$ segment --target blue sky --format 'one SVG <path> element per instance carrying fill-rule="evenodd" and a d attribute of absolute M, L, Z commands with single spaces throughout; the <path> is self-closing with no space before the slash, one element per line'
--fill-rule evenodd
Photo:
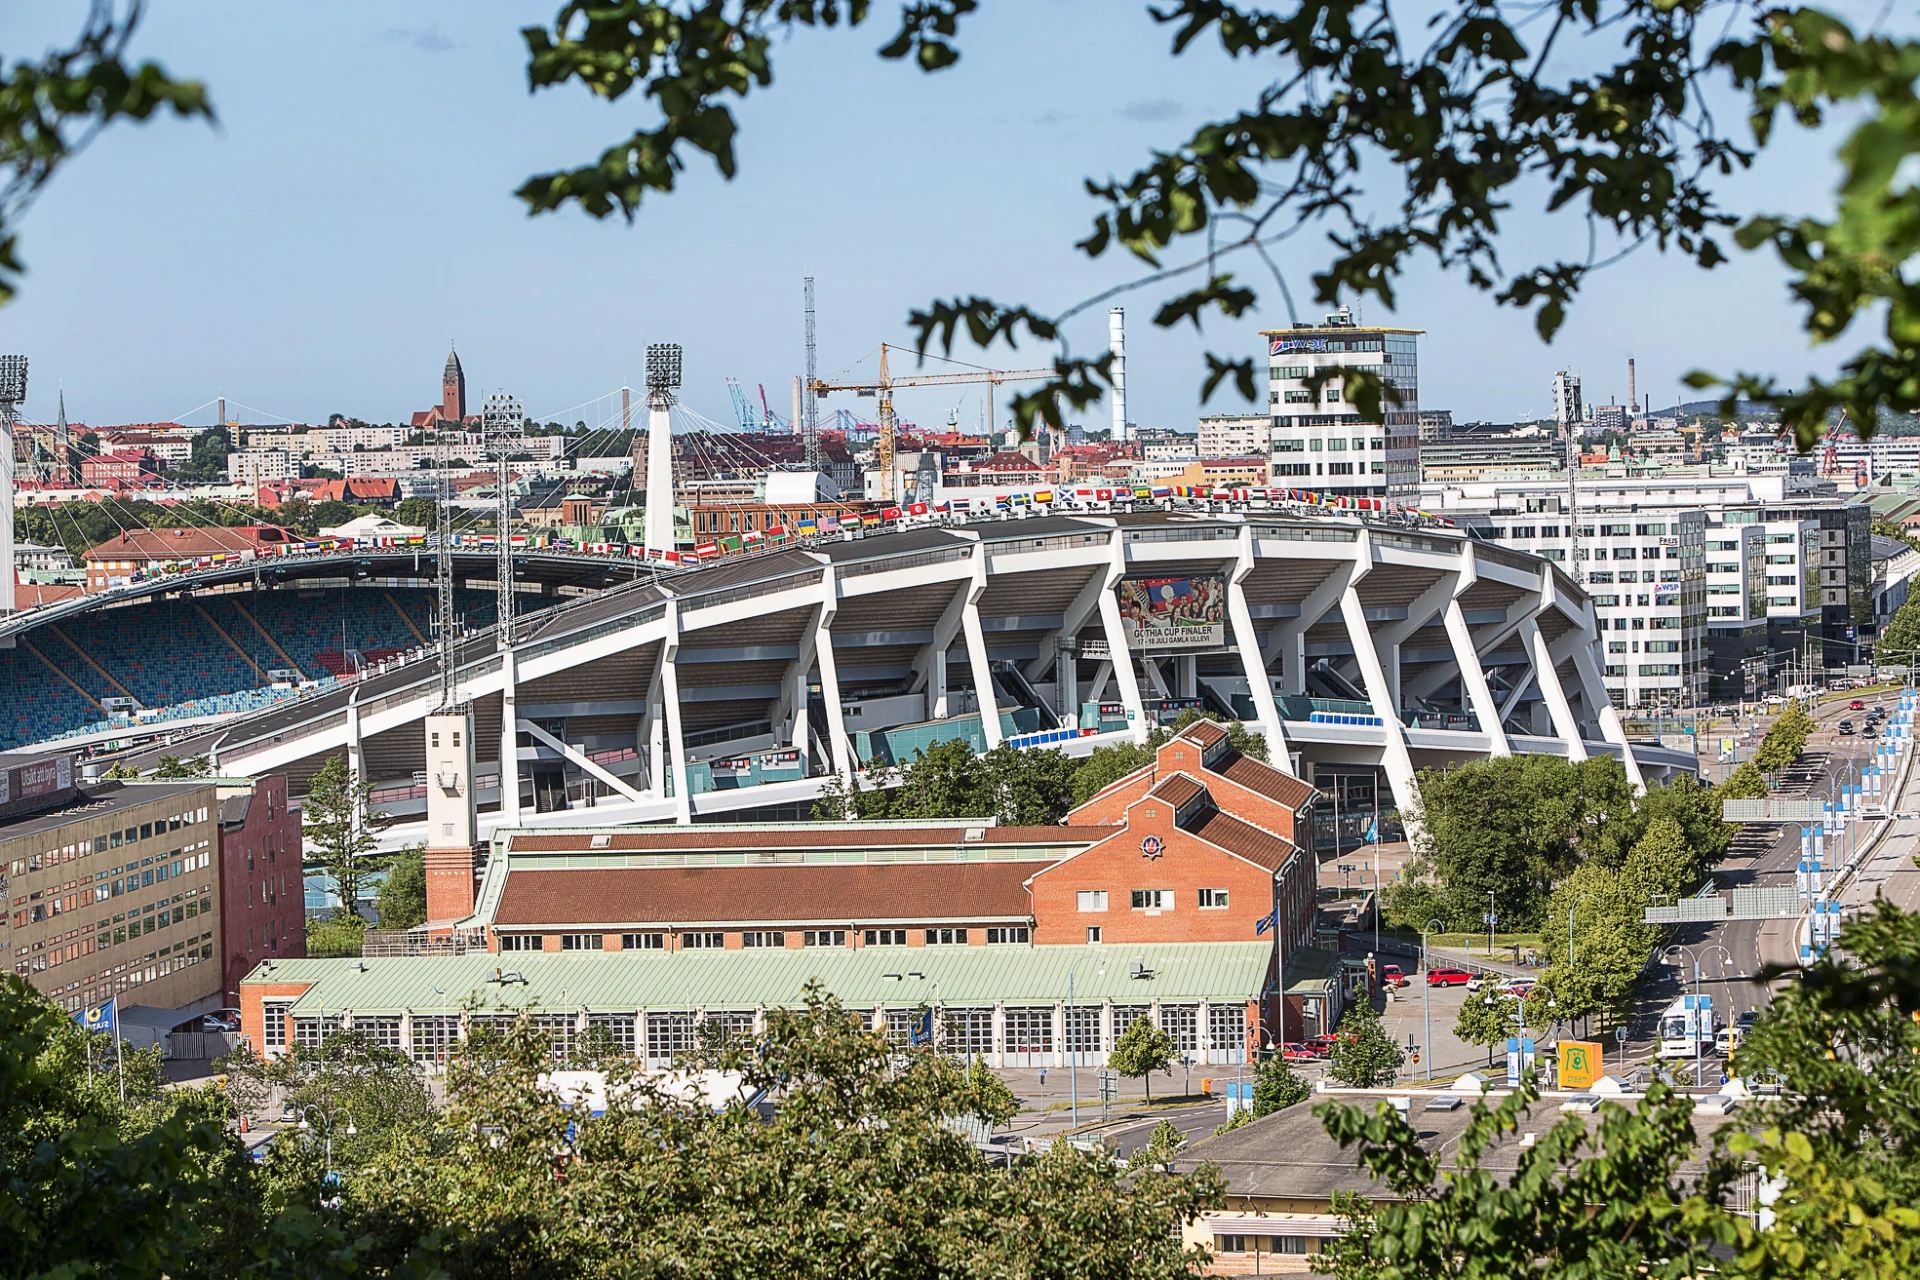
<path fill-rule="evenodd" d="M 1003 1 L 963 29 L 961 65 L 935 77 L 873 56 L 891 27 L 799 35 L 779 56 L 774 88 L 740 106 L 740 177 L 728 184 L 696 157 L 678 194 L 653 201 L 632 226 L 570 212 L 529 219 L 511 192 L 528 174 L 590 160 L 647 116 L 638 98 L 610 106 L 573 87 L 528 95 L 519 28 L 551 17 L 551 4 L 492 1 L 279 5 L 153 0 L 137 50 L 209 83 L 220 124 L 167 122 L 111 130 L 56 180 L 20 228 L 28 275 L 20 299 L 0 312 L 0 346 L 32 357 L 31 419 L 51 420 L 58 384 L 76 420 L 213 420 L 208 402 L 224 392 L 241 420 L 322 420 L 330 411 L 395 421 L 433 401 L 449 340 L 458 343 L 473 403 L 492 390 L 512 390 L 537 416 L 601 422 L 621 381 L 638 382 L 647 341 L 685 345 L 687 405 L 730 423 L 724 377 L 760 384 L 783 413 L 802 360 L 801 277 L 818 278 L 821 371 L 830 377 L 885 342 L 910 342 L 906 313 L 930 298 L 980 293 L 1053 311 L 1132 276 L 1133 265 L 1114 257 L 1091 263 L 1072 248 L 1095 210 L 1081 179 L 1123 172 L 1205 119 L 1249 102 L 1264 77 L 1205 50 L 1174 60 L 1142 4 L 1097 0 Z M 1736 252 L 1734 265 L 1709 274 L 1645 252 L 1599 277 L 1552 348 L 1538 342 L 1529 320 L 1424 267 L 1405 283 L 1397 314 L 1369 304 L 1365 320 L 1422 328 L 1420 403 L 1467 420 L 1548 413 L 1553 369 L 1581 370 L 1590 401 L 1624 398 L 1626 357 L 1637 357 L 1640 389 L 1669 404 L 1686 369 L 1766 368 L 1790 379 L 1832 366 L 1835 350 L 1810 351 L 1772 262 Z M 1150 325 L 1155 294 L 1129 300 L 1129 415 L 1142 423 L 1192 428 L 1206 347 L 1243 355 L 1286 315 L 1267 280 L 1258 318 L 1168 333 Z M 1832 172 L 1812 143 L 1797 139 L 1736 190 L 1767 202 L 1818 198 Z M 0 22 L 9 61 L 76 31 L 86 5 L 69 0 Z M 1584 252 L 1584 232 L 1519 214 L 1511 226 L 1515 254 Z M 979 393 L 963 389 L 902 396 L 903 418 L 979 422 Z M 1303 306 L 1324 245 L 1302 234 L 1280 259 Z M 1104 305 L 1070 332 L 1083 349 L 1105 345 Z M 983 357 L 962 347 L 954 355 L 1004 367 L 1046 363 L 1044 350 Z M 1207 412 L 1241 407 L 1218 394 Z"/>

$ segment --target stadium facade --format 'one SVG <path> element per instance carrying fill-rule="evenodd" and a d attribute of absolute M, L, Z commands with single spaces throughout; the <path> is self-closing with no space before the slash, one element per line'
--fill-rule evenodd
<path fill-rule="evenodd" d="M 209 753 L 223 772 L 288 772 L 296 795 L 328 756 L 342 753 L 379 788 L 374 800 L 404 820 L 392 838 L 416 840 L 430 804 L 478 809 L 473 840 L 492 827 L 559 824 L 590 803 L 606 822 L 788 819 L 804 816 L 828 777 L 900 760 L 940 739 L 1055 746 L 1071 755 L 1146 735 L 1190 706 L 1244 720 L 1274 746 L 1273 759 L 1331 795 L 1349 841 L 1409 793 L 1418 768 L 1517 752 L 1620 755 L 1635 781 L 1692 766 L 1685 755 L 1628 743 L 1605 692 L 1592 599 L 1549 561 L 1442 529 L 1344 511 L 1157 511 L 1075 515 L 1046 514 L 845 537 L 606 587 L 521 619 L 510 647 L 479 630 L 459 646 L 454 698 L 470 721 L 471 774 L 453 795 L 428 776 L 425 719 L 445 703 L 437 664 L 424 652 L 285 705 L 233 718 L 165 745 L 167 753 Z M 461 573 L 468 589 L 485 588 L 478 563 Z"/>

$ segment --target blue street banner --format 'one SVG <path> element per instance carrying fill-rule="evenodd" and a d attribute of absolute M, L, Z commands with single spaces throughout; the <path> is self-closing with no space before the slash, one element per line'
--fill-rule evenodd
<path fill-rule="evenodd" d="M 933 1043 L 933 1016 L 931 1010 L 925 1010 L 916 1018 L 911 1031 L 911 1043 L 913 1047 L 930 1047 Z"/>
<path fill-rule="evenodd" d="M 111 999 L 103 1004 L 89 1007 L 73 1015 L 76 1022 L 86 1031 L 111 1033 L 116 1030 L 117 1020 L 116 1000 Z"/>
<path fill-rule="evenodd" d="M 1379 839 L 1379 830 L 1377 817 L 1371 823 L 1366 836 L 1366 842 L 1370 844 L 1378 843 Z"/>
<path fill-rule="evenodd" d="M 1262 935 L 1277 926 L 1278 908 L 1276 907 L 1273 911 L 1256 922 L 1256 935 Z"/>

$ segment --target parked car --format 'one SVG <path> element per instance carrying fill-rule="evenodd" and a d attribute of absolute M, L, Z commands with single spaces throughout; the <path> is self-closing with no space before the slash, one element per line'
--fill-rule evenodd
<path fill-rule="evenodd" d="M 1503 989 L 1507 993 L 1523 1000 L 1538 984 L 1530 980 L 1517 980 L 1506 984 Z"/>
<path fill-rule="evenodd" d="M 1308 1062 L 1317 1061 L 1322 1055 L 1318 1053 L 1308 1044 L 1288 1042 L 1284 1044 L 1282 1050 L 1282 1058 L 1288 1062 Z"/>
<path fill-rule="evenodd" d="M 1451 968 L 1440 968 L 1429 971 L 1427 981 L 1430 986 L 1464 986 L 1473 981 L 1474 975 L 1463 969 Z"/>
<path fill-rule="evenodd" d="M 1380 967 L 1380 980 L 1383 985 L 1393 987 L 1403 987 L 1408 985 L 1408 980 L 1398 965 L 1392 964 L 1386 964 Z"/>
<path fill-rule="evenodd" d="M 1334 1047 L 1340 1039 L 1339 1034 L 1326 1034 L 1312 1037 L 1305 1043 L 1321 1057 L 1329 1057 Z"/>

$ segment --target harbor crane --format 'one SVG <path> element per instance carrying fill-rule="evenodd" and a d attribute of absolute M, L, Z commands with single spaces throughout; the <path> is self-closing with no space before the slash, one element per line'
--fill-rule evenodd
<path fill-rule="evenodd" d="M 870 383 L 815 381 L 811 387 L 816 396 L 825 397 L 831 393 L 851 391 L 860 396 L 877 396 L 879 430 L 875 443 L 876 462 L 881 470 L 881 501 L 891 504 L 896 500 L 895 485 L 896 419 L 893 404 L 894 388 L 945 386 L 979 383 L 987 384 L 989 400 L 989 430 L 992 425 L 991 401 L 993 388 L 1004 382 L 1052 379 L 1056 374 L 1054 369 L 1002 370 L 970 367 L 968 372 L 894 377 L 890 374 L 889 351 L 897 349 L 883 343 L 879 349 L 879 371 L 877 381 Z"/>

